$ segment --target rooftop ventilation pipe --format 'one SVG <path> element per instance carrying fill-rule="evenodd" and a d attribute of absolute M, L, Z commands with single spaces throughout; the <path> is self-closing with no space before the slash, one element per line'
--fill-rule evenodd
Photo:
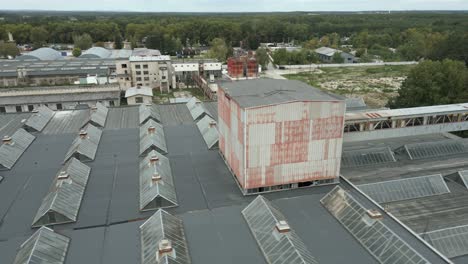
<path fill-rule="evenodd" d="M 291 230 L 289 224 L 285 221 L 279 221 L 275 226 L 276 230 L 280 233 L 282 234 L 289 233 Z"/>
<path fill-rule="evenodd" d="M 211 122 L 210 120 L 209 127 L 211 128 L 215 127 L 217 123 L 215 122 L 217 121 L 212 120 Z"/>
<path fill-rule="evenodd" d="M 367 210 L 367 214 L 369 217 L 370 218 L 374 220 L 382 220 L 383 218 L 383 216 L 381 212 L 377 210 L 373 209 L 374 210 Z"/>
<path fill-rule="evenodd" d="M 171 241 L 167 239 L 161 239 L 158 245 L 158 252 L 160 256 L 163 255 L 172 253 L 173 249 Z"/>
<path fill-rule="evenodd" d="M 69 177 L 69 173 L 68 175 L 67 171 L 60 171 L 60 172 L 57 178 L 60 180 L 68 179 Z"/>
<path fill-rule="evenodd" d="M 10 144 L 12 143 L 12 139 L 11 137 L 6 135 L 7 136 L 4 136 L 2 140 L 4 144 Z"/>
<path fill-rule="evenodd" d="M 86 130 L 81 130 L 79 134 L 79 135 L 81 139 L 85 139 L 86 138 L 88 134 Z"/>
<path fill-rule="evenodd" d="M 148 127 L 148 133 L 150 134 L 154 134 L 156 131 L 156 127 L 152 126 Z"/>
<path fill-rule="evenodd" d="M 157 156 L 152 156 L 150 159 L 150 165 L 156 165 L 159 161 L 159 157 Z"/>

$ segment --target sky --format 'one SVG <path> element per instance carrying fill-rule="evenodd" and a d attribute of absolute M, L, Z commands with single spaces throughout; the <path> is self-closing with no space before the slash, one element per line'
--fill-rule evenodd
<path fill-rule="evenodd" d="M 153 0 L 87 0 L 71 1 L 49 0 L 0 0 L 0 9 L 5 10 L 74 10 L 97 11 L 126 11 L 149 12 L 260 12 L 283 11 L 348 11 L 389 10 L 468 10 L 468 0 L 267 0 Z"/>

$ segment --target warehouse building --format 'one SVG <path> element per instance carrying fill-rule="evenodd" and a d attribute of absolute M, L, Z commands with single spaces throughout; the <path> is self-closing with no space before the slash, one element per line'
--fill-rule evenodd
<path fill-rule="evenodd" d="M 152 102 L 153 96 L 153 92 L 151 88 L 150 87 L 140 86 L 136 86 L 138 87 L 133 87 L 125 91 L 125 97 L 127 100 L 127 105 L 146 104 L 151 104 Z"/>
<path fill-rule="evenodd" d="M 90 107 L 95 105 L 99 102 L 106 106 L 120 106 L 120 89 L 118 85 L 106 85 L 104 86 L 69 86 L 47 87 L 24 88 L 18 89 L 4 89 L 0 90 L 0 113 L 31 112 L 37 109 L 41 106 L 46 106 L 53 110 L 59 110 L 74 109 L 82 107 Z"/>
<path fill-rule="evenodd" d="M 219 120 L 218 124 L 220 136 L 219 141 L 220 150 L 245 194 L 334 183 L 338 180 L 340 168 L 344 121 L 345 101 L 339 97 L 331 95 L 297 81 L 290 81 L 263 79 L 223 83 L 218 91 L 218 98 Z"/>
<path fill-rule="evenodd" d="M 275 263 L 290 264 L 296 259 L 300 263 L 352 263 L 367 264 L 390 263 L 452 263 L 375 204 L 352 185 L 344 180 L 337 186 L 333 185 L 271 193 L 256 198 L 244 196 L 218 151 L 209 149 L 186 104 L 154 105 L 147 114 L 139 106 L 111 107 L 102 118 L 103 127 L 82 126 L 101 109 L 57 110 L 42 131 L 31 135 L 21 132 L 22 138 L 27 138 L 29 145 L 4 143 L 0 148 L 0 165 L 7 161 L 5 153 L 19 153 L 15 163 L 1 173 L 3 179 L 0 183 L 0 213 L 2 220 L 0 231 L 0 254 L 2 263 L 12 263 L 39 256 L 46 262 L 63 264 L 99 263 L 108 264 L 150 263 L 212 264 L 227 263 L 260 264 Z M 13 134 L 24 125 L 22 120 L 35 116 L 29 113 L 0 114 L 0 137 Z M 154 144 L 166 143 L 167 154 L 151 151 L 140 157 L 142 139 L 147 137 L 150 128 L 157 140 Z M 67 153 L 72 153 L 82 159 L 63 163 Z M 155 117 L 160 115 L 160 125 L 147 121 L 148 115 Z M 203 103 L 216 120 L 213 103 Z M 47 223 L 35 219 L 45 219 L 43 212 L 48 212 Z M 61 222 L 61 216 L 66 216 L 67 221 Z M 166 201 L 173 201 L 168 207 Z M 44 227 L 46 223 L 54 226 Z"/>
<path fill-rule="evenodd" d="M 62 60 L 55 60 L 49 57 L 48 60 L 21 60 L 17 59 L 13 60 L 0 60 L 0 87 L 32 86 L 63 85 L 69 85 L 77 82 L 85 85 L 90 78 L 93 83 L 104 84 L 117 83 L 115 71 L 115 59 L 84 59 Z"/>

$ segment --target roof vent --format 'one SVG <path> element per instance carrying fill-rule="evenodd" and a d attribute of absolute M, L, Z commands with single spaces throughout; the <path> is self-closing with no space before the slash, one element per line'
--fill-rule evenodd
<path fill-rule="evenodd" d="M 93 112 L 97 110 L 97 106 L 92 106 L 91 109 Z"/>
<path fill-rule="evenodd" d="M 211 120 L 209 124 L 210 129 L 211 128 L 215 126 L 216 126 L 217 123 L 215 122 L 217 121 Z"/>
<path fill-rule="evenodd" d="M 2 140 L 4 144 L 11 144 L 12 142 L 12 137 L 5 135 L 7 136 L 4 136 Z"/>
<path fill-rule="evenodd" d="M 21 122 L 23 124 L 27 122 L 27 119 L 22 119 Z"/>
<path fill-rule="evenodd" d="M 378 220 L 382 220 L 383 218 L 383 216 L 381 212 L 377 210 L 373 209 L 371 210 L 367 210 L 367 214 L 371 219 Z"/>
<path fill-rule="evenodd" d="M 86 130 L 81 130 L 79 134 L 80 138 L 84 139 L 85 138 L 86 138 L 88 134 Z"/>
<path fill-rule="evenodd" d="M 148 127 L 148 133 L 150 134 L 154 134 L 156 131 L 156 127 L 152 126 Z"/>
<path fill-rule="evenodd" d="M 173 250 L 172 244 L 170 240 L 166 239 L 161 239 L 158 245 L 158 251 L 159 255 L 170 254 Z"/>
<path fill-rule="evenodd" d="M 291 229 L 290 228 L 289 224 L 285 221 L 279 221 L 275 226 L 277 231 L 282 234 L 290 232 Z"/>
<path fill-rule="evenodd" d="M 38 109 L 34 109 L 30 112 L 34 113 L 38 113 L 40 111 Z"/>
<path fill-rule="evenodd" d="M 152 103 L 146 103 L 145 105 L 149 107 L 152 106 Z"/>
<path fill-rule="evenodd" d="M 153 182 L 157 182 L 161 180 L 162 179 L 161 175 L 157 172 L 155 171 L 152 176 L 152 180 Z"/>
<path fill-rule="evenodd" d="M 69 173 L 68 175 L 67 171 L 60 171 L 60 172 L 57 178 L 60 180 L 68 179 L 69 177 Z"/>
<path fill-rule="evenodd" d="M 156 165 L 154 164 L 158 163 L 159 159 L 159 157 L 155 155 L 156 156 L 152 156 L 150 159 L 150 164 L 152 165 Z"/>

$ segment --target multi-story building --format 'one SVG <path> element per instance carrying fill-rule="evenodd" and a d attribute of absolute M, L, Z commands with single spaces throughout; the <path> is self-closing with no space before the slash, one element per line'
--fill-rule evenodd
<path fill-rule="evenodd" d="M 333 183 L 338 181 L 341 161 L 345 107 L 345 101 L 339 97 L 328 94 L 301 82 L 295 81 L 260 79 L 225 83 L 221 84 L 218 90 L 218 111 L 219 145 L 220 151 L 236 178 L 244 194 Z"/>
<path fill-rule="evenodd" d="M 0 89 L 0 113 L 29 112 L 33 111 L 41 106 L 46 106 L 53 110 L 63 110 L 80 108 L 86 105 L 90 107 L 95 105 L 99 102 L 106 106 L 120 106 L 120 95 L 121 91 L 118 85 L 104 85 L 102 86 L 69 86 L 47 87 L 41 87 L 14 89 Z"/>
<path fill-rule="evenodd" d="M 118 80 L 123 89 L 127 89 L 134 86 L 147 86 L 153 88 L 157 88 L 163 91 L 169 91 L 172 86 L 172 79 L 171 60 L 170 56 L 132 56 L 127 60 L 117 60 L 116 71 Z"/>

